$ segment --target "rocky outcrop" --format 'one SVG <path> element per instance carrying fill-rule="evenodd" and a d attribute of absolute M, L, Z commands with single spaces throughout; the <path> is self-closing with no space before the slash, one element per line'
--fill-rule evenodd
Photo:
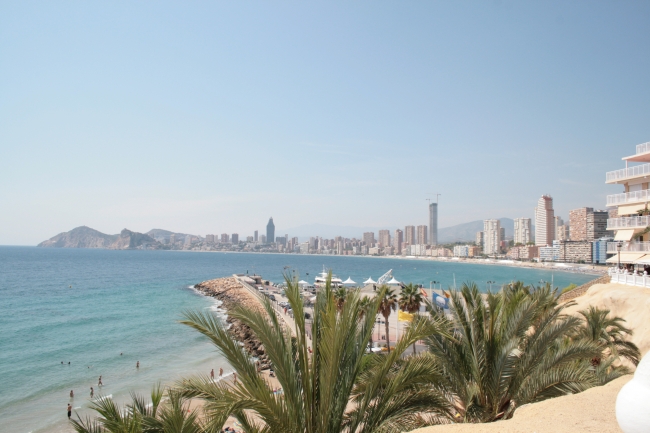
<path fill-rule="evenodd" d="M 124 229 L 119 235 L 107 235 L 91 228 L 84 226 L 80 226 L 68 232 L 61 233 L 48 240 L 40 243 L 37 247 L 70 248 L 93 248 L 114 249 L 119 250 L 145 248 L 150 249 L 156 249 L 163 248 L 161 244 L 148 235 Z"/>
<path fill-rule="evenodd" d="M 258 299 L 254 296 L 233 277 L 205 281 L 195 285 L 195 289 L 207 296 L 213 297 L 222 301 L 222 308 L 228 310 L 233 308 L 239 306 L 248 310 L 257 311 L 261 314 L 266 314 Z M 239 320 L 229 316 L 226 322 L 232 325 L 229 329 L 230 334 L 238 341 L 242 343 L 244 348 L 250 355 L 259 359 L 261 369 L 265 370 L 270 368 L 270 362 L 265 352 L 264 347 L 254 334 L 250 328 Z"/>

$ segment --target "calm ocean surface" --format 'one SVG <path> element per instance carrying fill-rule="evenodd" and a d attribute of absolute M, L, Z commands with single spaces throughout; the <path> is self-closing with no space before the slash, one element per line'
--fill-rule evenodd
<path fill-rule="evenodd" d="M 325 266 L 344 279 L 349 277 L 360 283 L 371 276 L 375 280 L 391 268 L 397 280 L 428 285 L 431 280 L 440 281 L 445 288 L 453 283 L 454 275 L 458 284 L 471 279 L 485 289 L 487 281 L 496 281 L 496 286 L 519 279 L 529 283 L 554 280 L 556 286 L 563 287 L 571 283 L 580 284 L 595 278 L 589 275 L 507 267 L 380 258 L 152 251 L 117 251 L 82 249 L 44 249 L 33 247 L 0 247 L 0 430 L 7 433 L 72 432 L 66 421 L 66 406 L 70 401 L 80 414 L 88 413 L 89 391 L 92 385 L 96 394 L 111 395 L 118 402 L 126 401 L 131 390 L 146 392 L 158 381 L 169 383 L 181 377 L 197 373 L 207 374 L 211 368 L 229 370 L 210 344 L 197 333 L 178 323 L 182 311 L 189 309 L 217 309 L 214 301 L 196 294 L 189 286 L 201 281 L 238 273 L 255 272 L 274 282 L 280 282 L 284 271 L 296 270 L 302 279 L 310 281 Z M 97 379 L 101 374 L 104 386 L 98 390 Z M 69 390 L 75 390 L 75 399 L 69 399 Z M 140 361 L 140 370 L 135 369 L 136 361 Z"/>

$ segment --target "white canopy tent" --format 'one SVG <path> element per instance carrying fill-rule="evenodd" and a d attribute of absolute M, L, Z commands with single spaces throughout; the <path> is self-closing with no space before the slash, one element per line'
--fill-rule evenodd
<path fill-rule="evenodd" d="M 356 285 L 357 283 L 353 281 L 349 276 L 348 279 L 344 281 L 343 282 L 344 285 Z"/>
<path fill-rule="evenodd" d="M 387 282 L 388 285 L 398 285 L 401 283 L 398 281 L 393 277 L 390 281 Z"/>
<path fill-rule="evenodd" d="M 370 277 L 365 281 L 362 283 L 367 285 L 370 284 L 376 284 L 376 281 L 372 280 L 372 278 Z"/>
<path fill-rule="evenodd" d="M 301 286 L 309 285 L 309 283 L 303 280 L 301 280 L 297 283 Z"/>

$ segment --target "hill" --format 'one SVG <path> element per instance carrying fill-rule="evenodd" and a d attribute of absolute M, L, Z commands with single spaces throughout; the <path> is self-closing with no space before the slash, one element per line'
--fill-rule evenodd
<path fill-rule="evenodd" d="M 443 244 L 447 243 L 462 242 L 474 242 L 476 238 L 476 233 L 483 230 L 483 220 L 479 220 L 452 226 L 438 229 L 438 242 Z M 509 218 L 499 218 L 501 226 L 505 228 L 506 238 L 512 238 L 514 233 L 514 220 Z"/>
<path fill-rule="evenodd" d="M 157 249 L 163 247 L 160 243 L 148 235 L 124 229 L 120 234 L 112 235 L 105 234 L 86 226 L 81 226 L 70 231 L 61 233 L 37 245 L 38 247 L 61 248 L 92 248 L 115 249 L 121 250 L 142 248 Z"/>

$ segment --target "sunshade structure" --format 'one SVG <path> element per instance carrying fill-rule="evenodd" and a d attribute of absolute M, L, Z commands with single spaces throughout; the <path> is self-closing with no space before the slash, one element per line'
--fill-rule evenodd
<path fill-rule="evenodd" d="M 299 286 L 309 285 L 309 283 L 303 280 L 301 280 L 301 282 L 300 280 L 298 284 L 301 285 Z"/>
<path fill-rule="evenodd" d="M 363 284 L 367 284 L 365 285 L 372 284 L 376 284 L 376 280 L 375 282 L 370 276 Z"/>
<path fill-rule="evenodd" d="M 348 279 L 344 281 L 343 282 L 344 285 L 356 285 L 357 283 L 353 281 L 349 276 Z"/>
<path fill-rule="evenodd" d="M 387 282 L 388 285 L 398 285 L 401 283 L 398 281 L 393 277 L 390 281 Z"/>

